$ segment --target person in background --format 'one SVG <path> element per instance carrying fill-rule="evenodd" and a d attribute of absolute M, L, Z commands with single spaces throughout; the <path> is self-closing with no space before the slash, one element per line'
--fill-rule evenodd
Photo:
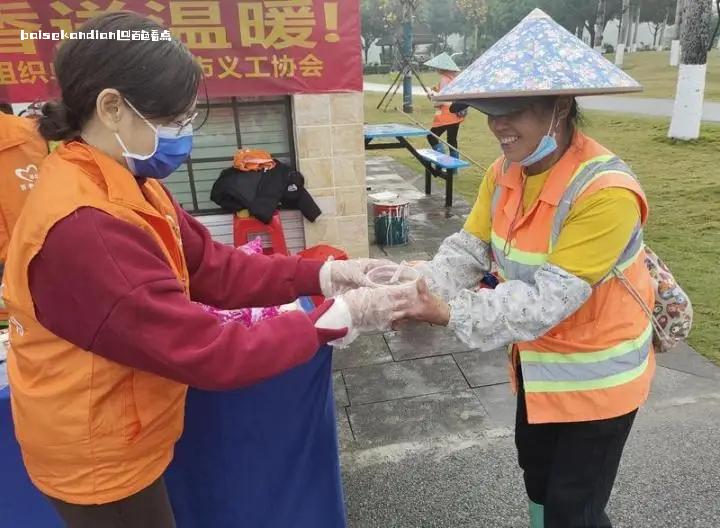
<path fill-rule="evenodd" d="M 447 140 L 451 147 L 450 155 L 459 159 L 458 146 L 458 137 L 460 126 L 467 114 L 467 110 L 461 110 L 456 113 L 452 111 L 450 103 L 439 102 L 434 104 L 435 112 L 431 129 L 432 135 L 428 135 L 427 139 L 432 148 L 438 152 L 446 153 L 444 146 L 435 136 L 446 134 Z M 437 71 L 440 76 L 439 84 L 432 88 L 431 95 L 436 95 L 456 77 L 460 69 L 447 53 L 443 53 L 426 62 L 424 65 Z"/>
<path fill-rule="evenodd" d="M 415 264 L 429 284 L 414 302 L 406 303 L 404 317 L 450 327 L 468 346 L 485 351 L 508 347 L 512 383 L 517 392 L 515 442 L 528 496 L 531 528 L 610 528 L 606 510 L 625 444 L 639 408 L 646 401 L 655 369 L 650 316 L 654 302 L 654 289 L 645 261 L 643 229 L 648 217 L 648 203 L 640 184 L 626 163 L 579 129 L 576 95 L 638 91 L 639 84 L 577 39 L 537 9 L 465 71 L 461 82 L 451 84 L 442 96 L 471 106 L 486 114 L 489 129 L 503 153 L 485 173 L 475 204 L 462 231 L 445 239 L 431 262 Z M 475 288 L 482 277 L 496 266 L 500 282 L 495 288 Z M 553 86 L 554 95 L 546 95 L 546 86 Z"/>
<path fill-rule="evenodd" d="M 202 69 L 180 41 L 69 40 L 60 45 L 54 64 L 62 99 L 44 105 L 38 128 L 45 139 L 64 141 L 42 164 L 40 177 L 18 221 L 8 254 L 3 295 L 11 315 L 8 366 L 15 431 L 31 481 L 45 494 L 70 528 L 167 528 L 175 525 L 162 477 L 182 430 L 187 385 L 214 391 L 251 385 L 310 360 L 322 345 L 343 338 L 349 331 L 383 329 L 392 318 L 390 301 L 384 292 L 361 287 L 369 283 L 364 274 L 382 262 L 368 259 L 323 263 L 292 257 L 249 255 L 213 241 L 204 226 L 183 210 L 160 182 L 188 159 L 192 146 L 192 125 Z M 223 325 L 193 301 L 225 309 L 286 304 L 301 295 L 334 297 L 312 312 L 292 311 L 249 328 L 234 322 Z M 129 12 L 112 12 L 88 21 L 81 32 L 164 31 L 157 23 Z M 333 323 L 329 329 L 317 322 L 322 318 Z"/>
<path fill-rule="evenodd" d="M 0 284 L 2 279 L 10 238 L 21 211 L 30 192 L 37 182 L 38 171 L 41 161 L 48 155 L 48 145 L 37 129 L 37 120 L 14 116 L 11 105 L 2 102 L 2 113 L 0 113 Z M 0 328 L 6 327 L 8 314 L 0 297 Z"/>

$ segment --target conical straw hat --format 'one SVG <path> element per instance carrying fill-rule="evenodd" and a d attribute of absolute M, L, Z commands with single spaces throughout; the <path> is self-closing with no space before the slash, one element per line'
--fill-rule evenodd
<path fill-rule="evenodd" d="M 445 52 L 444 52 L 424 63 L 425 66 L 439 70 L 459 72 L 460 69 L 451 57 Z"/>
<path fill-rule="evenodd" d="M 497 42 L 442 90 L 435 100 L 444 101 L 553 95 L 587 95 L 620 93 L 641 91 L 643 86 L 561 26 L 540 9 L 535 9 L 513 29 Z"/>

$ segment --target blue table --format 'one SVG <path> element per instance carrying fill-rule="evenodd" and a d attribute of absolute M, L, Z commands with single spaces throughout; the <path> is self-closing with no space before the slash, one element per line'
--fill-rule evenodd
<path fill-rule="evenodd" d="M 470 166 L 468 162 L 437 152 L 432 149 L 417 149 L 406 139 L 412 137 L 424 137 L 431 133 L 427 130 L 417 127 L 394 123 L 384 124 L 364 125 L 365 150 L 406 149 L 424 166 L 426 179 L 425 186 L 426 195 L 431 195 L 431 176 L 437 177 L 446 181 L 446 194 L 445 203 L 446 207 L 452 207 L 453 181 L 458 170 Z M 395 142 L 372 142 L 376 140 L 385 140 L 395 138 Z"/>
<path fill-rule="evenodd" d="M 410 137 L 420 137 L 427 136 L 429 132 L 426 130 L 418 127 L 400 124 L 392 123 L 390 124 L 376 124 L 364 126 L 364 132 L 366 147 L 375 139 L 389 139 L 394 138 L 400 142 L 405 138 Z M 404 145 L 383 144 L 383 146 L 374 145 L 368 149 L 406 148 Z"/>
<path fill-rule="evenodd" d="M 340 472 L 332 380 L 331 348 L 320 349 L 311 361 L 270 380 L 249 388 L 226 392 L 209 392 L 191 389 L 187 398 L 185 431 L 177 446 L 174 459 L 166 474 L 166 481 L 179 528 L 345 528 L 345 513 Z M 0 390 L 0 525 L 4 528 L 61 528 L 62 524 L 52 508 L 32 485 L 25 471 L 13 432 L 8 388 Z"/>

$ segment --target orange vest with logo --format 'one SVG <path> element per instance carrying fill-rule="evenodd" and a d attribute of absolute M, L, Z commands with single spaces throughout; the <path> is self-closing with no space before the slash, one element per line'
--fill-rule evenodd
<path fill-rule="evenodd" d="M 29 198 L 18 222 L 8 255 L 4 281 L 4 295 L 10 314 L 10 349 L 8 355 L 8 371 L 16 436 L 31 480 L 45 494 L 73 504 L 101 504 L 125 498 L 150 485 L 164 472 L 172 457 L 174 445 L 183 428 L 186 386 L 156 375 L 119 364 L 82 349 L 52 334 L 37 321 L 28 283 L 28 267 L 34 256 L 41 250 L 45 237 L 55 224 L 79 208 L 90 207 L 103 211 L 146 232 L 158 245 L 178 279 L 188 292 L 188 273 L 182 247 L 176 212 L 168 195 L 157 181 L 149 180 L 141 187 L 129 171 L 109 157 L 81 142 L 70 142 L 57 148 L 43 163 L 38 184 Z M 128 328 L 128 332 L 137 332 L 140 328 Z"/>
<path fill-rule="evenodd" d="M 41 161 L 48 155 L 48 147 L 46 142 L 39 134 L 36 128 L 36 122 L 32 119 L 0 113 L 0 265 L 5 261 L 11 234 L 30 191 L 37 182 L 38 171 Z M 0 305 L 0 321 L 7 319 L 7 311 Z"/>
<path fill-rule="evenodd" d="M 450 125 L 463 122 L 464 118 L 454 113 L 450 112 L 451 103 L 439 103 L 435 105 L 435 113 L 432 125 L 433 128 L 437 127 Z M 439 92 L 452 81 L 454 77 L 450 75 L 442 75 L 439 85 L 435 87 L 437 92 Z"/>
<path fill-rule="evenodd" d="M 613 272 L 593 287 L 591 296 L 580 309 L 536 340 L 518 343 L 514 346 L 510 366 L 512 383 L 516 381 L 515 366 L 519 361 L 522 371 L 529 423 L 577 422 L 611 418 L 631 412 L 646 400 L 655 366 L 652 344 L 652 324 L 644 311 Z M 641 201 L 641 221 L 614 269 L 625 276 L 643 298 L 647 306 L 654 306 L 654 294 L 649 273 L 645 265 L 642 228 L 646 221 L 648 208 L 643 191 L 628 166 L 593 140 L 578 132 L 567 151 L 552 169 L 538 199 L 524 215 L 512 224 L 522 200 L 523 176 L 519 164 L 507 164 L 501 159 L 495 163 L 496 186 L 492 206 L 492 252 L 502 280 L 522 280 L 533 284 L 535 271 L 545 263 L 573 205 L 603 188 L 622 187 L 633 191 Z"/>

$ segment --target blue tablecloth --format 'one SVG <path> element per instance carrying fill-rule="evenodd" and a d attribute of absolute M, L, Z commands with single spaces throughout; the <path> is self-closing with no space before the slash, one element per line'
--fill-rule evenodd
<path fill-rule="evenodd" d="M 227 392 L 208 392 L 191 389 L 187 397 L 185 431 L 177 446 L 175 457 L 165 477 L 179 528 L 333 528 L 346 526 L 339 464 L 331 365 L 331 348 L 322 348 L 311 361 L 284 374 L 250 388 Z M 0 391 L 0 527 L 5 528 L 61 528 L 62 524 L 50 506 L 29 481 L 14 437 L 9 400 L 9 389 Z"/>

